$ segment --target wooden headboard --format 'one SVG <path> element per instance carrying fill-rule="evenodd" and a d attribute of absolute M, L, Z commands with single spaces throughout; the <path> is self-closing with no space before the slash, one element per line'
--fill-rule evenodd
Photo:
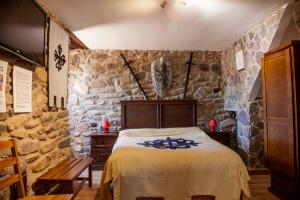
<path fill-rule="evenodd" d="M 159 128 L 182 127 L 188 127 L 197 126 L 197 100 L 183 100 L 149 101 L 144 101 L 121 101 L 122 123 L 122 129 L 141 128 Z"/>

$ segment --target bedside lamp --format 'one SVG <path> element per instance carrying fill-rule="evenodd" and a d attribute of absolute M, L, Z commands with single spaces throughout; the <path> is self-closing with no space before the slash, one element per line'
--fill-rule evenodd
<path fill-rule="evenodd" d="M 104 120 L 102 124 L 102 132 L 107 133 L 109 132 L 110 124 L 108 120 Z"/>
<path fill-rule="evenodd" d="M 216 133 L 216 127 L 217 123 L 215 119 L 211 119 L 209 122 L 209 128 L 210 132 L 214 133 L 215 131 Z"/>

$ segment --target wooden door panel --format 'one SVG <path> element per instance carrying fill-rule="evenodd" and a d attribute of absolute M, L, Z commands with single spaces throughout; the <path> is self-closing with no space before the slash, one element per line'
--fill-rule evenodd
<path fill-rule="evenodd" d="M 274 122 L 274 121 L 269 120 L 268 127 L 268 138 L 269 136 L 268 145 L 268 160 L 267 164 L 269 168 L 273 170 L 274 172 L 278 172 L 282 174 L 284 174 L 292 178 L 296 177 L 295 176 L 294 159 L 294 149 L 293 151 L 294 146 L 289 144 L 293 144 L 293 137 L 290 136 L 293 135 L 289 132 L 289 128 L 287 124 L 287 123 Z"/>
<path fill-rule="evenodd" d="M 287 55 L 283 55 L 270 60 L 266 61 L 265 66 L 265 84 L 267 89 L 266 93 L 267 109 L 267 117 L 282 118 L 289 118 L 291 113 L 291 109 L 289 107 L 292 103 L 291 77 L 291 70 L 287 61 Z"/>
<path fill-rule="evenodd" d="M 290 52 L 288 48 L 287 50 L 276 53 L 266 58 L 263 66 L 264 90 L 266 130 L 265 143 L 266 147 L 267 165 L 273 172 L 277 172 L 283 175 L 295 178 L 294 143 L 293 116 L 292 74 L 291 69 Z"/>

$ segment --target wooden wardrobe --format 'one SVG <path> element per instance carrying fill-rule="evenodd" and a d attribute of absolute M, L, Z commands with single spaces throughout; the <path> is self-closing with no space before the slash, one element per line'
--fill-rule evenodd
<path fill-rule="evenodd" d="M 265 54 L 262 63 L 262 74 L 263 84 L 264 106 L 265 128 L 265 134 L 264 138 L 265 144 L 265 150 L 266 164 L 271 172 L 271 184 L 270 191 L 282 199 L 300 199 L 299 190 L 299 143 L 298 130 L 300 115 L 300 102 L 300 41 L 292 41 L 290 44 L 273 50 Z"/>

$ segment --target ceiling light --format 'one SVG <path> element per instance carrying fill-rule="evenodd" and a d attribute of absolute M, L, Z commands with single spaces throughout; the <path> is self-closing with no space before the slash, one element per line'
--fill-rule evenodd
<path fill-rule="evenodd" d="M 179 3 L 179 5 L 184 6 L 186 6 L 187 2 L 184 0 L 180 0 Z"/>

